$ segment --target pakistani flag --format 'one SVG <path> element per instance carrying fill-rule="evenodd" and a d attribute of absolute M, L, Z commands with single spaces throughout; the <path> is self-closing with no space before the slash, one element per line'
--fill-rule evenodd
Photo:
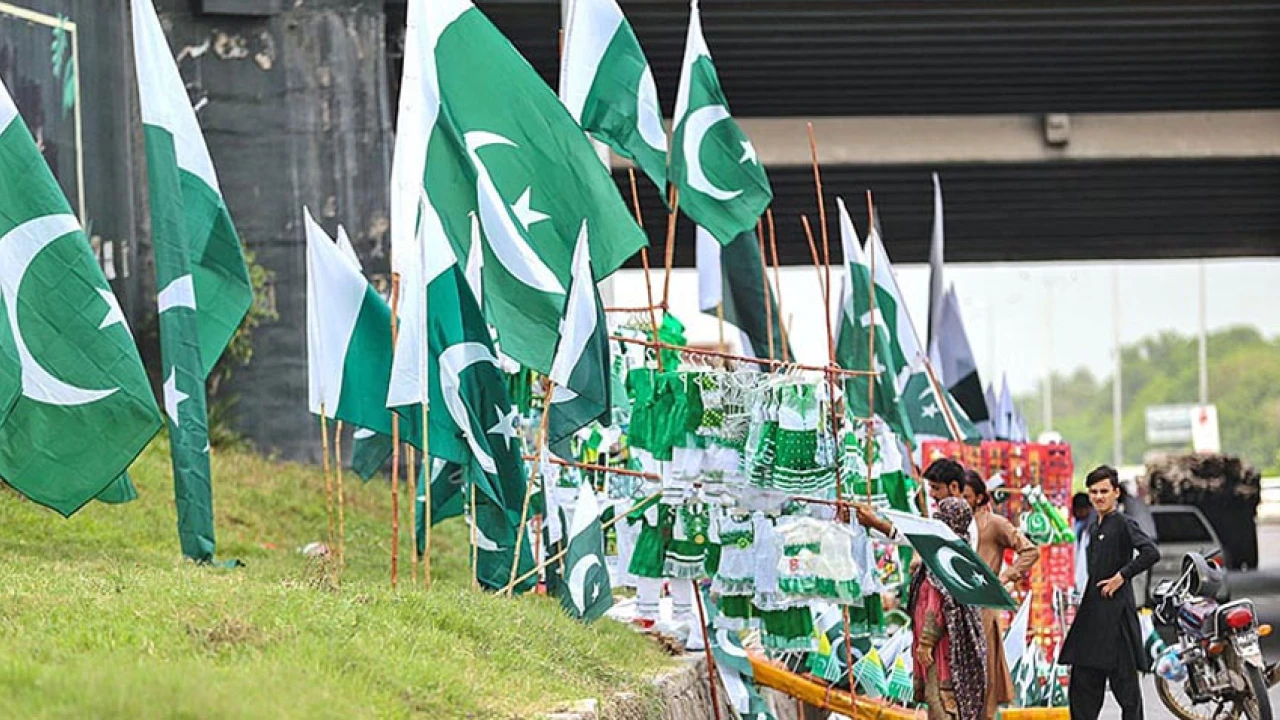
<path fill-rule="evenodd" d="M 984 395 L 981 381 L 961 316 L 958 299 L 953 286 L 943 295 L 933 327 L 933 332 L 929 347 L 931 361 L 943 385 L 984 437 L 990 437 L 990 415 Z"/>
<path fill-rule="evenodd" d="M 915 435 L 921 438 L 932 437 L 976 441 L 981 436 L 968 420 L 951 411 L 957 406 L 946 392 L 930 379 L 927 367 L 929 361 L 921 345 L 884 245 L 876 221 L 867 240 L 866 253 L 871 256 L 876 290 L 877 309 L 886 325 L 892 361 L 890 368 L 897 378 L 898 392 Z"/>
<path fill-rule="evenodd" d="M 469 257 L 473 235 L 483 243 L 484 311 L 497 330 L 503 353 L 528 367 L 549 374 L 559 338 L 576 243 L 585 224 L 590 237 L 591 265 L 599 279 L 609 276 L 647 242 L 585 134 L 541 78 L 481 12 L 466 0 L 444 0 L 411 4 L 410 33 L 422 34 L 412 45 L 421 49 L 421 78 L 410 78 L 408 69 L 416 65 L 407 59 L 405 92 L 411 93 L 424 108 L 422 124 L 428 137 L 422 162 L 427 208 L 416 219 L 409 209 L 391 224 L 424 225 L 428 236 L 446 238 L 458 257 Z"/>
<path fill-rule="evenodd" d="M 575 432 L 595 421 L 608 425 L 612 416 L 612 387 L 607 325 L 591 267 L 589 228 L 584 220 L 574 254 L 573 275 L 561 330 L 560 340 L 549 376 L 555 387 L 549 408 L 547 445 L 560 457 L 570 457 L 569 441 Z"/>
<path fill-rule="evenodd" d="M 573 513 L 564 560 L 567 581 L 561 586 L 560 601 L 565 610 L 576 618 L 590 622 L 602 616 L 613 604 L 612 592 L 604 554 L 604 537 L 596 495 L 590 482 L 583 482 L 580 487 L 578 499 Z"/>
<path fill-rule="evenodd" d="M 678 188 L 680 208 L 698 225 L 705 228 L 723 245 L 728 245 L 740 235 L 754 228 L 772 199 L 772 190 L 752 143 L 732 118 L 702 31 L 698 1 L 691 0 L 689 24 L 674 116 L 674 128 L 668 180 Z"/>
<path fill-rule="evenodd" d="M 368 481 L 383 468 L 387 461 L 392 455 L 393 445 L 391 436 L 380 433 L 364 428 L 356 428 L 352 436 L 352 449 L 350 463 L 351 469 L 364 480 Z"/>
<path fill-rule="evenodd" d="M 976 553 L 966 540 L 961 538 L 942 522 L 891 510 L 883 513 L 920 555 L 927 568 L 961 604 L 1000 609 L 1012 609 L 1016 606 L 997 578 Z"/>
<path fill-rule="evenodd" d="M 4 85 L 0 81 L 0 314 L 0 474 L 0 478 L 29 498 L 68 517 L 110 485 L 128 467 L 158 430 L 159 418 L 144 368 L 118 301 L 107 284 L 84 233 Z"/>
<path fill-rule="evenodd" d="M 908 442 L 913 442 L 913 429 L 900 400 L 896 379 L 899 367 L 895 358 L 885 321 L 884 308 L 872 306 L 872 277 L 870 263 L 859 242 L 852 221 L 842 200 L 837 198 L 842 242 L 845 260 L 844 301 L 841 309 L 836 342 L 836 360 L 841 367 L 852 370 L 876 369 L 879 373 L 874 379 L 874 414 L 884 420 L 896 434 Z M 872 413 L 867 405 L 868 383 L 873 381 L 867 376 L 854 376 L 845 381 L 847 412 L 856 417 L 870 417 Z M 872 327 L 875 333 L 874 361 L 869 357 Z"/>
<path fill-rule="evenodd" d="M 775 720 L 768 705 L 759 694 L 754 681 L 754 672 L 750 658 L 737 632 L 719 626 L 717 607 L 706 590 L 700 589 L 705 610 L 706 630 L 716 667 L 729 701 L 742 720 Z"/>
<path fill-rule="evenodd" d="M 440 234 L 428 235 L 426 221 L 420 227 L 418 246 L 423 252 L 418 263 L 406 263 L 407 274 L 402 280 L 407 308 L 397 340 L 386 404 L 394 409 L 421 404 L 425 395 L 429 400 L 430 455 L 463 466 L 492 507 L 481 515 L 481 530 L 502 547 L 512 547 L 523 504 L 527 479 L 517 427 L 520 412 L 513 406 L 484 319 L 451 247 Z M 482 523 L 504 515 L 506 519 L 487 526 Z M 419 345 L 427 339 L 426 361 Z M 425 284 L 426 298 L 417 290 Z"/>
<path fill-rule="evenodd" d="M 385 404 L 392 366 L 391 315 L 389 306 L 362 274 L 357 258 L 340 244 L 335 244 L 304 207 L 307 271 L 308 399 L 309 411 L 390 438 L 392 414 Z M 401 420 L 401 437 L 420 447 L 421 425 Z"/>
<path fill-rule="evenodd" d="M 157 282 L 165 412 L 169 423 L 180 541 L 184 555 L 201 562 L 211 562 L 215 549 L 205 381 L 252 304 L 252 290 L 239 241 L 219 189 L 217 178 L 194 112 L 150 0 L 133 0 L 133 31 L 140 106 L 143 121 Z"/>
<path fill-rule="evenodd" d="M 1018 413 L 1013 401 L 1006 375 L 1002 375 L 1002 386 L 994 407 L 993 432 L 997 440 L 1011 440 L 1018 432 Z"/>
<path fill-rule="evenodd" d="M 564 34 L 559 94 L 573 119 L 596 139 L 607 144 L 619 155 L 634 161 L 660 190 L 665 189 L 667 141 L 653 73 L 634 33 L 615 0 L 572 0 Z"/>
<path fill-rule="evenodd" d="M 1026 655 L 1028 644 L 1028 638 L 1030 611 L 1032 597 L 1029 593 L 1022 603 L 1009 626 L 1003 638 L 1003 649 L 1008 667 L 1012 668 L 1017 666 Z"/>
<path fill-rule="evenodd" d="M 696 260 L 699 288 L 699 310 L 717 316 L 722 305 L 724 320 L 741 330 L 744 354 L 749 356 L 781 358 L 790 354 L 783 350 L 784 339 L 777 305 L 764 277 L 764 267 L 758 239 L 754 231 L 745 232 L 723 247 L 706 229 L 699 226 L 696 233 Z M 770 349 L 770 319 L 772 323 L 772 355 Z"/>

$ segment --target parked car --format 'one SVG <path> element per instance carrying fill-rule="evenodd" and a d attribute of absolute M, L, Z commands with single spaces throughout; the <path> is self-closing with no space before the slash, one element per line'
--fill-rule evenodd
<path fill-rule="evenodd" d="M 1144 508 L 1150 515 L 1151 527 L 1143 527 L 1147 532 L 1151 533 L 1161 553 L 1161 560 L 1148 572 L 1134 578 L 1133 583 L 1135 599 L 1139 604 L 1147 604 L 1151 600 L 1150 591 L 1165 579 L 1176 581 L 1180 577 L 1182 557 L 1191 551 L 1207 556 L 1221 548 L 1220 538 L 1202 512 L 1197 507 L 1186 505 L 1151 505 Z M 1216 596 L 1217 601 L 1226 602 L 1230 597 L 1228 583 L 1224 578 Z"/>

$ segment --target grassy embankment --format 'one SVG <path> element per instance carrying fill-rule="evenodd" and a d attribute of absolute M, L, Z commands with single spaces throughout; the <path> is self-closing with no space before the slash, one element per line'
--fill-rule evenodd
<path fill-rule="evenodd" d="M 326 521 L 323 482 L 319 469 L 229 451 L 214 456 L 215 500 L 220 559 L 240 558 L 247 566 L 236 569 L 203 568 L 180 560 L 167 445 L 158 439 L 131 472 L 141 499 L 122 507 L 93 503 L 68 521 L 6 490 L 0 491 L 0 717 L 194 718 L 527 717 L 561 702 L 639 688 L 667 661 L 652 642 L 609 620 L 586 627 L 564 615 L 553 598 L 499 598 L 470 589 L 465 529 L 454 520 L 437 528 L 433 558 L 435 586 L 429 593 L 412 587 L 403 550 L 400 591 L 389 589 L 390 499 L 385 481 L 364 485 L 347 473 L 347 565 L 339 588 L 332 585 L 320 565 L 297 552 L 304 543 L 324 538 Z"/>

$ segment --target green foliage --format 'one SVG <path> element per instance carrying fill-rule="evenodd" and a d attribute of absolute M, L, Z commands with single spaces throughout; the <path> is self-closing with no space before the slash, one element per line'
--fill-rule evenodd
<path fill-rule="evenodd" d="M 272 285 L 275 276 L 274 272 L 257 263 L 254 252 L 245 249 L 244 254 L 253 292 L 254 301 L 237 331 L 233 336 L 222 356 L 211 371 L 208 381 L 208 422 L 210 443 L 212 447 L 221 448 L 234 447 L 247 450 L 247 443 L 233 427 L 234 410 L 238 400 L 235 395 L 221 390 L 223 383 L 231 377 L 235 368 L 248 364 L 253 358 L 253 336 L 256 329 L 264 322 L 277 320 L 279 316 L 275 306 Z"/>
<path fill-rule="evenodd" d="M 1239 456 L 1251 463 L 1280 471 L 1280 338 L 1265 339 L 1255 327 L 1233 327 L 1210 333 L 1207 347 L 1210 400 L 1218 409 L 1223 452 Z M 1166 332 L 1122 347 L 1122 433 L 1125 464 L 1140 464 L 1149 448 L 1145 438 L 1145 408 L 1152 405 L 1196 402 L 1199 395 L 1197 338 Z M 1073 446 L 1076 468 L 1085 469 L 1112 461 L 1112 378 L 1098 379 L 1082 368 L 1067 376 L 1055 374 L 1052 379 L 1055 429 Z M 1028 419 L 1032 436 L 1042 431 L 1041 395 L 1037 393 L 1016 400 Z"/>
<path fill-rule="evenodd" d="M 389 589 L 390 495 L 384 482 L 363 484 L 346 477 L 347 567 L 335 588 L 319 564 L 300 555 L 297 548 L 325 535 L 324 481 L 317 470 L 233 451 L 214 454 L 215 503 L 220 559 L 239 558 L 247 567 L 227 571 L 182 562 L 175 537 L 168 446 L 160 439 L 144 453 L 131 472 L 141 498 L 124 507 L 93 503 L 67 521 L 9 492 L 0 492 L 0 717 L 43 718 L 265 717 L 280 718 L 421 717 L 521 717 L 571 700 L 648 687 L 645 681 L 668 662 L 652 642 L 621 625 L 606 620 L 587 626 L 567 618 L 554 599 L 545 597 L 500 598 L 470 589 L 465 528 L 456 520 L 438 527 L 433 542 L 434 589 L 424 593 L 410 571 L 409 538 L 402 535 L 400 591 Z"/>

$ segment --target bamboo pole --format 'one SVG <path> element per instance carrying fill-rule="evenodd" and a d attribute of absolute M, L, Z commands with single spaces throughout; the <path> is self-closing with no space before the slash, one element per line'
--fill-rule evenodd
<path fill-rule="evenodd" d="M 665 259 L 665 273 L 662 300 L 664 310 L 669 307 L 669 295 L 674 256 L 674 247 L 678 214 L 679 200 L 679 194 L 677 186 L 672 186 L 670 194 L 671 201 L 666 236 Z M 655 337 L 657 331 L 655 326 Z"/>
<path fill-rule="evenodd" d="M 656 349 L 672 350 L 693 357 L 719 358 L 744 363 L 751 363 L 781 368 L 819 372 L 831 372 L 843 377 L 866 376 L 875 376 L 876 370 L 853 370 L 825 365 L 816 365 L 770 360 L 766 358 L 753 357 L 696 348 L 690 348 L 671 344 L 615 335 L 610 335 L 609 339 L 626 344 L 634 344 Z M 793 315 L 788 322 L 794 320 Z"/>
<path fill-rule="evenodd" d="M 400 434 L 398 414 L 392 412 L 392 464 L 391 477 L 392 519 L 391 524 L 392 538 L 390 564 L 391 584 L 393 589 L 397 588 L 398 580 L 399 516 L 399 480 L 400 458 Z M 392 280 L 391 317 L 392 347 L 395 346 L 398 335 L 398 325 L 397 318 L 400 290 L 400 276 L 393 273 Z"/>
<path fill-rule="evenodd" d="M 724 306 L 723 301 L 717 303 L 718 339 L 718 346 L 721 351 L 727 351 L 725 332 L 725 327 Z"/>
<path fill-rule="evenodd" d="M 478 539 L 479 533 L 478 522 L 478 518 L 476 510 L 476 483 L 471 482 L 470 489 L 471 531 L 470 535 L 472 578 L 473 589 L 479 590 L 480 586 L 478 564 Z"/>
<path fill-rule="evenodd" d="M 831 277 L 830 249 L 824 196 L 819 165 L 816 141 L 812 123 L 807 121 L 806 125 L 811 154 L 815 186 L 819 212 L 820 234 L 822 242 L 825 273 L 825 285 L 828 289 L 827 306 L 827 322 L 830 326 L 830 299 Z M 831 348 L 832 361 L 834 365 L 834 344 Z"/>
<path fill-rule="evenodd" d="M 773 326 L 773 294 L 768 281 L 768 262 L 765 249 L 765 238 L 763 230 L 763 222 L 758 219 L 757 224 L 757 237 L 762 267 L 762 284 L 766 308 L 766 331 L 768 351 L 770 360 L 776 359 Z"/>
<path fill-rule="evenodd" d="M 422 406 L 422 426 L 424 489 L 424 549 L 422 558 L 424 579 L 424 589 L 429 590 L 432 584 L 431 565 L 431 550 L 433 529 L 432 484 L 432 463 L 429 451 L 429 404 L 424 402 Z M 414 496 L 416 501 L 416 491 Z"/>
<path fill-rule="evenodd" d="M 549 378 L 545 378 L 544 388 L 543 411 L 538 432 L 535 442 L 535 455 L 538 459 L 533 462 L 526 488 L 516 540 L 515 550 L 509 577 L 514 577 L 518 571 L 518 565 L 525 535 L 527 528 L 529 508 L 535 482 L 541 467 L 540 460 L 547 438 L 550 405 L 555 385 Z M 504 593 L 510 594 L 519 582 L 514 582 L 504 589 Z"/>
<path fill-rule="evenodd" d="M 334 439 L 335 447 L 335 460 L 337 495 L 338 531 L 337 551 L 339 574 L 345 565 L 345 498 L 343 480 L 343 463 L 342 442 L 343 422 L 338 420 Z"/>
<path fill-rule="evenodd" d="M 603 472 L 624 476 L 637 477 L 652 480 L 660 480 L 661 476 L 654 474 L 617 467 L 563 460 L 556 457 L 548 457 L 547 461 L 551 464 L 563 467 L 575 468 L 588 471 Z M 537 460 L 537 456 L 529 455 L 524 455 L 523 460 L 530 462 Z"/>
<path fill-rule="evenodd" d="M 405 475 L 405 485 L 401 492 L 409 498 L 407 505 L 409 517 L 409 523 L 412 530 L 409 534 L 413 545 L 410 555 L 410 586 L 416 584 L 417 547 L 416 542 L 416 523 L 413 522 L 416 499 L 417 463 L 416 449 L 410 444 L 406 442 L 405 447 L 406 460 Z"/>
<path fill-rule="evenodd" d="M 868 291 L 870 319 L 868 337 L 868 362 L 874 370 L 875 364 L 875 342 L 878 314 L 875 289 L 876 254 L 873 247 L 869 255 L 870 282 Z M 867 425 L 864 455 L 864 460 L 867 471 L 867 501 L 871 502 L 871 472 L 874 449 L 873 429 L 875 412 L 874 405 L 875 382 L 877 378 L 872 377 L 868 382 L 867 399 L 868 415 L 870 419 Z M 869 233 L 874 232 L 874 207 L 871 191 L 866 190 L 869 220 Z"/>
<path fill-rule="evenodd" d="M 322 471 L 324 476 L 326 499 L 327 533 L 326 540 L 326 556 L 332 558 L 335 551 L 334 502 L 334 491 L 330 465 L 330 445 L 326 411 L 325 405 L 321 402 L 320 413 L 320 424 L 322 440 Z"/>
<path fill-rule="evenodd" d="M 654 339 L 658 338 L 658 327 L 654 302 L 653 290 L 648 250 L 647 246 L 641 248 L 640 254 L 644 273 L 646 293 L 648 302 L 648 311 Z M 628 170 L 630 187 L 636 220 L 641 229 L 644 229 L 643 218 L 638 193 L 635 169 L 632 165 Z M 658 353 L 658 371 L 663 371 L 661 354 Z M 664 294 L 662 307 L 665 313 L 666 303 L 666 298 Z M 666 289 L 664 285 L 664 293 Z"/>
<path fill-rule="evenodd" d="M 774 220 L 771 208 L 766 208 L 766 221 L 768 226 L 770 250 L 773 265 L 778 311 L 779 319 L 783 314 L 783 301 L 782 288 L 780 280 L 780 268 Z M 781 339 L 783 360 L 789 362 L 790 358 L 789 340 L 790 334 L 790 322 L 789 320 L 786 327 L 779 321 L 779 328 L 782 333 Z"/>

